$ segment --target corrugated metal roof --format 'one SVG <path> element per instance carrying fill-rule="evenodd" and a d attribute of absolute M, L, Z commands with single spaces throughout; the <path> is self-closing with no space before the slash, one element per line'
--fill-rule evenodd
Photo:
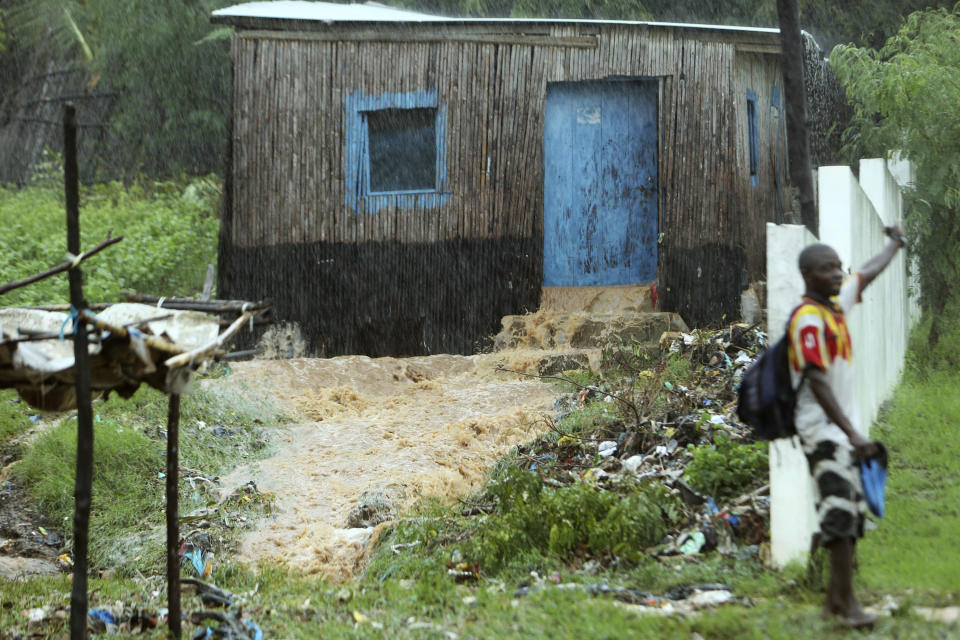
<path fill-rule="evenodd" d="M 712 30 L 770 34 L 778 34 L 780 29 L 768 28 L 641 21 L 610 20 L 556 19 L 476 18 L 436 16 L 396 9 L 376 2 L 369 2 L 362 4 L 340 4 L 299 0 L 280 0 L 271 2 L 253 2 L 236 5 L 217 10 L 212 14 L 216 22 L 232 23 L 234 19 L 299 20 L 332 23 L 378 22 L 387 23 L 589 23 L 646 25 L 659 27 Z"/>

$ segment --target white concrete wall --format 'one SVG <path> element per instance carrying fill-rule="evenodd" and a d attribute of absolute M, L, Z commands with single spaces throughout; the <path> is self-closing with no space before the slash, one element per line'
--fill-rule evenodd
<path fill-rule="evenodd" d="M 810 536 L 817 526 L 814 504 L 814 485 L 807 469 L 807 464 L 796 437 L 789 441 L 783 440 L 772 442 L 769 449 L 771 523 L 771 557 L 775 566 L 782 567 L 794 558 L 802 558 L 809 548 Z M 781 339 L 789 313 L 799 301 L 804 291 L 804 283 L 797 266 L 799 253 L 806 246 L 818 241 L 803 225 L 779 225 L 767 223 L 767 266 L 768 338 L 771 343 Z"/>
<path fill-rule="evenodd" d="M 881 404 L 889 395 L 901 375 L 909 331 L 919 314 L 916 301 L 908 298 L 907 275 L 902 251 L 864 293 L 863 301 L 847 316 L 853 343 L 856 388 L 860 417 L 858 427 L 867 435 Z M 821 167 L 818 173 L 819 189 L 820 240 L 836 249 L 846 270 L 855 271 L 886 243 L 883 227 L 901 220 L 902 204 L 899 189 L 884 160 L 861 160 L 859 183 L 849 167 Z M 773 444 L 770 455 L 772 560 L 779 567 L 793 560 L 805 560 L 816 524 L 813 508 L 813 486 L 805 461 L 797 446 L 785 442 Z M 782 335 L 786 316 L 797 303 L 804 289 L 797 267 L 797 256 L 804 246 L 818 240 L 802 227 L 768 224 L 767 244 L 768 332 L 772 341 Z"/>

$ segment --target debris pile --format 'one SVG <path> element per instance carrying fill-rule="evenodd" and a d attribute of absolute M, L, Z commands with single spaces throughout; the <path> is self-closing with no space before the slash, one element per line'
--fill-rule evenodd
<path fill-rule="evenodd" d="M 765 446 L 753 443 L 750 432 L 736 417 L 737 390 L 744 372 L 766 346 L 766 335 L 755 326 L 736 324 L 723 329 L 664 333 L 660 340 L 660 357 L 652 357 L 644 350 L 609 350 L 602 378 L 558 399 L 552 435 L 520 448 L 520 464 L 536 472 L 548 484 L 594 481 L 600 489 L 615 486 L 626 477 L 664 485 L 683 504 L 683 517 L 661 542 L 646 552 L 659 557 L 717 552 L 742 558 L 767 552 L 769 509 Z M 595 413 L 594 427 L 578 427 L 576 412 Z"/>

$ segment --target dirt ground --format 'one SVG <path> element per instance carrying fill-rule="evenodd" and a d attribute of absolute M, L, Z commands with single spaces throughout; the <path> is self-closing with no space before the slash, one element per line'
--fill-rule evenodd
<path fill-rule="evenodd" d="M 12 580 L 17 578 L 58 573 L 57 557 L 64 538 L 62 530 L 43 518 L 30 503 L 21 487 L 7 482 L 0 491 L 0 580 Z M 72 523 L 61 523 L 68 526 Z"/>
<path fill-rule="evenodd" d="M 276 495 L 277 512 L 242 539 L 239 559 L 248 562 L 282 562 L 303 571 L 337 581 L 346 579 L 361 567 L 379 522 L 423 496 L 455 497 L 479 486 L 488 467 L 509 450 L 548 429 L 541 417 L 551 412 L 558 392 L 542 382 L 494 371 L 503 358 L 492 355 L 461 356 L 439 355 L 404 359 L 352 356 L 324 359 L 258 360 L 233 364 L 230 376 L 206 382 L 264 391 L 303 419 L 295 424 L 278 427 L 278 446 L 273 456 L 236 470 L 220 480 L 224 495 L 249 481 Z"/>

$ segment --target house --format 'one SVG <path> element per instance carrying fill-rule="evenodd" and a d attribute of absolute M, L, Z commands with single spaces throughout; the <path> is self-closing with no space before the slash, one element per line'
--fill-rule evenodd
<path fill-rule="evenodd" d="M 763 278 L 766 222 L 779 220 L 786 200 L 786 134 L 777 29 L 622 21 L 446 18 L 396 10 L 380 5 L 282 1 L 246 3 L 213 12 L 213 22 L 232 26 L 233 108 L 220 244 L 219 296 L 243 299 L 271 298 L 276 317 L 297 322 L 313 353 L 385 355 L 471 352 L 498 328 L 501 316 L 535 310 L 550 287 L 614 286 L 658 281 L 661 309 L 679 312 L 689 325 L 700 325 L 739 317 L 740 293 L 750 279 Z"/>

